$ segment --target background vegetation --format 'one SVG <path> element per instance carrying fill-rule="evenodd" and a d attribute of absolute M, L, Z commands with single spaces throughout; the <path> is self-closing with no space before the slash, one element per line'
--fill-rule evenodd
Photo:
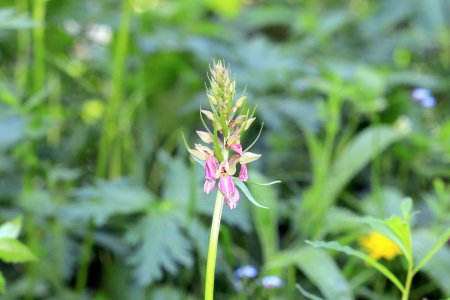
<path fill-rule="evenodd" d="M 202 169 L 189 159 L 180 137 L 182 132 L 196 142 L 195 129 L 200 129 L 199 106 L 208 104 L 205 95 L 206 70 L 213 59 L 225 59 L 238 81 L 238 93 L 246 90 L 250 104 L 257 105 L 257 122 L 266 124 L 254 151 L 264 155 L 248 172 L 255 181 L 282 179 L 279 186 L 252 188 L 255 197 L 271 210 L 257 209 L 242 198 L 236 210 L 224 209 L 216 281 L 216 299 L 270 298 L 300 299 L 296 284 L 327 299 L 399 299 L 399 295 L 394 286 L 366 264 L 340 254 L 316 249 L 304 243 L 305 239 L 336 239 L 341 243 L 358 247 L 358 239 L 369 232 L 356 218 L 367 215 L 384 218 L 399 212 L 399 202 L 407 195 L 415 200 L 414 253 L 423 256 L 450 221 L 450 80 L 450 3 L 444 0 L 252 1 L 210 1 L 107 0 L 103 1 L 3 0 L 0 5 L 0 222 L 22 215 L 24 226 L 20 240 L 27 244 L 38 258 L 36 262 L 14 265 L 1 263 L 0 268 L 8 283 L 3 299 L 200 299 L 202 295 L 210 220 L 214 198 L 202 194 Z M 440 299 L 450 296 L 450 248 L 445 245 L 415 278 L 410 299 Z M 263 290 L 258 278 L 238 290 L 233 270 L 245 264 L 255 265 L 264 275 L 279 275 L 285 283 L 281 289 Z M 437 104 L 427 109 L 410 95 L 415 88 L 429 88 Z M 381 261 L 401 278 L 403 260 Z M 243 147 L 258 133 L 256 125 Z"/>

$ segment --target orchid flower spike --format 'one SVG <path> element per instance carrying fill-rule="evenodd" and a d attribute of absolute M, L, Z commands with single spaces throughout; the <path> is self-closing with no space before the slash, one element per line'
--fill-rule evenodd
<path fill-rule="evenodd" d="M 225 204 L 231 209 L 236 208 L 240 198 L 240 194 L 238 188 L 242 190 L 249 200 L 258 206 L 264 207 L 256 202 L 244 183 L 248 181 L 249 177 L 247 165 L 260 158 L 260 154 L 245 151 L 241 142 L 242 133 L 249 130 L 255 119 L 254 115 L 255 110 L 246 106 L 247 97 L 243 96 L 235 100 L 236 84 L 231 75 L 229 70 L 222 61 L 218 61 L 210 68 L 209 85 L 207 96 L 210 106 L 210 110 L 200 108 L 200 117 L 205 129 L 196 131 L 197 135 L 204 144 L 196 144 L 192 150 L 185 141 L 186 146 L 191 155 L 204 167 L 205 178 L 203 190 L 207 195 L 214 190 L 218 179 L 218 191 L 223 195 Z M 238 167 L 239 172 L 238 176 L 234 176 Z M 257 138 L 250 146 L 256 142 Z"/>

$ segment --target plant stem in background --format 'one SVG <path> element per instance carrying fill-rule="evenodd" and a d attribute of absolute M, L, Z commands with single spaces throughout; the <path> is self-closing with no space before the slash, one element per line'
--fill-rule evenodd
<path fill-rule="evenodd" d="M 205 296 L 205 300 L 212 300 L 214 296 L 214 286 L 215 268 L 217 252 L 218 241 L 221 219 L 223 205 L 224 201 L 224 196 L 219 190 L 217 193 L 213 215 L 208 252 L 206 271 Z"/>
<path fill-rule="evenodd" d="M 80 263 L 76 278 L 76 289 L 77 293 L 82 293 L 86 286 L 91 255 L 94 235 L 92 221 L 87 225 L 86 232 L 84 238 L 80 256 Z"/>
<path fill-rule="evenodd" d="M 15 71 L 15 79 L 16 85 L 20 91 L 24 91 L 27 83 L 28 77 L 28 72 L 30 60 L 29 56 L 30 52 L 30 46 L 31 42 L 29 29 L 19 29 L 17 36 L 17 59 Z M 22 13 L 27 13 L 29 8 L 28 0 L 16 0 L 16 7 L 17 11 Z"/>
<path fill-rule="evenodd" d="M 35 25 L 33 28 L 33 39 L 34 45 L 33 50 L 34 54 L 33 71 L 33 93 L 37 93 L 43 89 L 45 82 L 45 74 L 46 70 L 45 65 L 45 24 L 46 4 L 47 0 L 33 0 L 33 6 L 32 15 Z"/>
<path fill-rule="evenodd" d="M 117 126 L 120 115 L 120 107 L 123 96 L 123 77 L 125 70 L 125 61 L 127 54 L 129 39 L 129 30 L 132 11 L 132 0 L 124 0 L 123 3 L 121 20 L 114 51 L 111 91 L 109 102 L 107 106 L 100 143 L 97 170 L 98 177 L 105 177 L 114 178 L 122 175 L 122 157 L 123 155 L 121 145 L 122 140 Z"/>
<path fill-rule="evenodd" d="M 406 280 L 404 288 L 402 295 L 402 300 L 408 300 L 411 287 L 412 281 L 414 275 L 413 268 L 413 263 L 409 261 L 408 262 L 408 268 Z"/>

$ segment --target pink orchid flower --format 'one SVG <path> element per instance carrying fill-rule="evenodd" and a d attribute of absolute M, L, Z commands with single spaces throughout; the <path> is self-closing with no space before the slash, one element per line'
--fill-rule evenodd
<path fill-rule="evenodd" d="M 203 191 L 207 194 L 208 194 L 214 189 L 217 176 L 218 163 L 217 159 L 213 156 L 209 156 L 206 158 L 205 165 L 205 181 Z"/>
<path fill-rule="evenodd" d="M 220 178 L 218 186 L 220 190 L 224 196 L 225 204 L 231 209 L 235 209 L 240 198 L 239 192 L 236 188 L 232 178 L 228 173 L 229 169 L 229 165 L 228 161 L 223 161 L 219 167 L 220 173 Z"/>

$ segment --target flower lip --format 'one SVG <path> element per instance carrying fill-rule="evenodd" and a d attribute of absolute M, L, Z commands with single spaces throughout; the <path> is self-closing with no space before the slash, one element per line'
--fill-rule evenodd
<path fill-rule="evenodd" d="M 266 276 L 262 278 L 261 282 L 265 289 L 272 289 L 282 287 L 284 284 L 283 280 L 279 277 L 274 275 L 269 275 L 271 276 Z"/>
<path fill-rule="evenodd" d="M 248 278 L 248 279 L 256 277 L 258 275 L 258 271 L 257 270 L 254 266 L 250 265 L 246 265 L 242 266 L 237 269 L 236 269 L 235 273 L 234 273 L 236 277 L 241 278 Z"/>

